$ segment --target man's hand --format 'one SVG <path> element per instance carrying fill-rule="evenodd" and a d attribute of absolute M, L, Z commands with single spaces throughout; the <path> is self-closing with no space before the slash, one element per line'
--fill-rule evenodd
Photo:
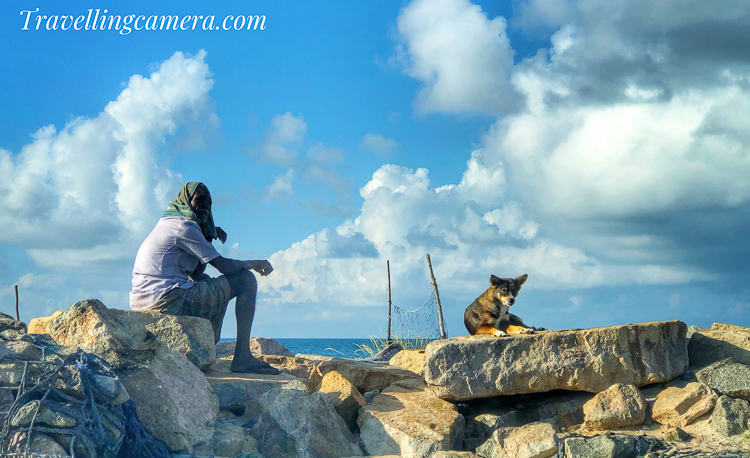
<path fill-rule="evenodd" d="M 227 234 L 222 228 L 218 227 L 216 227 L 217 239 L 221 241 L 222 245 L 226 242 L 227 238 Z"/>
<path fill-rule="evenodd" d="M 254 263 L 251 268 L 263 276 L 266 276 L 271 273 L 273 269 L 270 263 L 266 260 L 259 260 L 255 261 L 250 261 Z"/>

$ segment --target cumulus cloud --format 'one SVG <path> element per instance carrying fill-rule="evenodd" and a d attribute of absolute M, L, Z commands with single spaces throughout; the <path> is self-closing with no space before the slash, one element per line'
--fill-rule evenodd
<path fill-rule="evenodd" d="M 467 0 L 414 0 L 401 11 L 397 20 L 399 40 L 392 62 L 402 68 L 404 73 L 422 82 L 424 86 L 417 97 L 416 106 L 421 112 L 441 111 L 457 113 L 469 111 L 496 114 L 512 109 L 519 100 L 516 90 L 508 83 L 508 76 L 513 67 L 513 51 L 506 32 L 507 24 L 503 17 L 489 19 L 480 7 Z"/>
<path fill-rule="evenodd" d="M 360 144 L 363 147 L 380 156 L 385 158 L 389 157 L 392 151 L 396 148 L 397 144 L 395 140 L 384 137 L 378 134 L 371 134 L 365 134 Z"/>
<path fill-rule="evenodd" d="M 383 284 L 375 280 L 382 277 L 385 260 L 390 259 L 393 278 L 397 278 L 402 291 L 415 294 L 426 291 L 429 285 L 424 264 L 424 254 L 430 253 L 443 291 L 450 295 L 481 290 L 486 282 L 485 274 L 494 273 L 505 276 L 529 273 L 537 288 L 564 289 L 606 285 L 682 283 L 695 279 L 698 272 L 661 265 L 606 265 L 577 248 L 565 246 L 538 235 L 538 224 L 524 216 L 521 204 L 507 198 L 501 167 L 491 170 L 482 165 L 481 151 L 475 151 L 467 164 L 467 169 L 459 184 L 431 187 L 428 170 L 415 170 L 393 165 L 383 165 L 359 191 L 363 201 L 359 216 L 337 227 L 335 232 L 325 230 L 314 234 L 284 250 L 273 254 L 270 259 L 277 271 L 261 286 L 268 298 L 275 303 L 316 302 L 321 300 L 340 305 L 373 305 L 382 300 Z M 477 177 L 494 177 L 479 186 Z"/>
<path fill-rule="evenodd" d="M 120 244 L 145 235 L 183 179 L 163 165 L 159 158 L 165 143 L 182 125 L 205 119 L 207 124 L 216 123 L 207 95 L 213 84 L 204 51 L 193 56 L 176 53 L 148 77 L 133 75 L 124 90 L 94 118 L 77 117 L 58 130 L 52 125 L 40 128 L 33 136 L 33 141 L 15 155 L 0 149 L 0 191 L 8 198 L 0 211 L 0 224 L 5 228 L 0 235 L 0 241 L 32 249 L 34 258 L 62 263 L 66 259 L 74 259 L 77 251 L 101 253 L 90 258 L 111 256 L 110 251 L 121 252 Z"/>
<path fill-rule="evenodd" d="M 165 158 L 178 150 L 204 148 L 218 137 L 218 119 L 212 109 L 208 94 L 213 84 L 212 75 L 205 61 L 206 53 L 202 51 L 192 56 L 178 52 L 157 66 L 149 76 L 133 75 L 116 99 L 108 103 L 96 117 L 77 117 L 58 128 L 52 125 L 41 127 L 32 136 L 32 141 L 16 153 L 0 149 L 0 190 L 7 199 L 0 210 L 0 243 L 23 248 L 35 267 L 32 273 L 26 272 L 15 281 L 21 287 L 22 319 L 47 314 L 87 297 L 99 297 L 107 301 L 107 306 L 126 308 L 133 257 L 140 243 L 164 210 L 165 203 L 172 199 L 184 180 L 165 165 Z M 0 302 L 9 303 L 13 299 L 3 292 Z M 179 140 L 176 147 L 171 140 Z"/>
<path fill-rule="evenodd" d="M 290 169 L 282 175 L 277 176 L 273 183 L 268 188 L 266 194 L 266 200 L 283 199 L 292 195 L 292 187 L 294 179 L 294 169 Z"/>
<path fill-rule="evenodd" d="M 307 126 L 302 115 L 295 116 L 289 112 L 284 114 L 275 116 L 272 120 L 271 127 L 266 133 L 264 141 L 260 146 L 259 150 L 251 150 L 251 157 L 256 161 L 260 163 L 267 163 L 283 167 L 289 167 L 293 165 L 297 162 L 299 156 L 297 151 L 305 136 L 307 130 Z"/>
<path fill-rule="evenodd" d="M 738 51 L 747 48 L 750 38 L 746 24 L 750 16 L 750 6 L 731 1 L 716 5 L 667 1 L 652 9 L 641 1 L 521 0 L 515 3 L 510 23 L 522 31 L 547 37 L 550 45 L 514 65 L 493 71 L 494 80 L 507 82 L 524 100 L 515 111 L 496 121 L 483 140 L 482 164 L 490 170 L 502 163 L 509 196 L 523 204 L 524 212 L 539 225 L 532 229 L 558 243 L 575 247 L 596 258 L 653 267 L 655 278 L 676 279 L 657 270 L 656 265 L 682 265 L 696 272 L 736 271 L 748 250 L 737 250 L 738 233 L 750 203 L 750 186 L 745 178 L 748 173 L 750 86 L 750 56 Z M 420 36 L 432 36 L 436 42 L 454 35 L 427 9 L 445 5 L 443 0 L 415 0 L 402 9 L 400 20 L 423 28 L 399 28 L 401 46 L 395 49 L 402 62 L 417 62 L 425 56 L 421 47 L 402 46 Z M 432 106 L 436 111 L 472 113 L 471 96 L 455 92 L 467 105 Z M 709 255 L 708 247 L 716 247 L 718 239 L 731 259 L 720 263 Z M 407 73 L 425 85 L 416 100 L 419 105 L 432 86 L 418 72 Z M 454 62 L 449 53 L 434 68 Z M 461 20 L 454 22 L 470 37 L 472 33 Z M 501 19 L 484 17 L 485 24 Z M 493 55 L 483 50 L 476 55 Z"/>

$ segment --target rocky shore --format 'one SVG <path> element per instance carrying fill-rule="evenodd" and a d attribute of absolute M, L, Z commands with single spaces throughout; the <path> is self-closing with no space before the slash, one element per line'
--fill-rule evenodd
<path fill-rule="evenodd" d="M 98 300 L 86 300 L 50 317 L 34 319 L 26 326 L 5 315 L 0 316 L 0 417 L 4 420 L 0 445 L 4 454 L 91 457 L 137 456 L 137 447 L 151 447 L 154 456 L 281 457 L 348 457 L 352 456 L 575 458 L 676 457 L 750 457 L 750 328 L 719 324 L 703 329 L 671 321 L 505 337 L 461 337 L 433 342 L 424 351 L 402 350 L 385 363 L 293 354 L 272 339 L 252 339 L 255 355 L 283 372 L 276 376 L 231 373 L 231 342 L 214 346 L 211 324 L 203 319 L 108 309 Z"/>

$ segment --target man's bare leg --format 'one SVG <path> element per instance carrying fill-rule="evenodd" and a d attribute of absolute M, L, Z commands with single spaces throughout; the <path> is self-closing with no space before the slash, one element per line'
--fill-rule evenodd
<path fill-rule="evenodd" d="M 249 346 L 249 341 L 252 323 L 254 317 L 257 287 L 257 283 L 253 274 L 249 271 L 243 271 L 227 277 L 230 284 L 230 293 L 232 298 L 236 298 L 235 311 L 237 326 L 237 336 L 235 352 L 231 366 L 231 370 L 237 372 L 244 372 L 273 375 L 279 374 L 280 371 L 252 356 Z"/>

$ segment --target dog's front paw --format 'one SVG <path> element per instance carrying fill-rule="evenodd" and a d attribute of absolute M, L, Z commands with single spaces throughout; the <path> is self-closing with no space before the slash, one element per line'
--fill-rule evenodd
<path fill-rule="evenodd" d="M 533 334 L 535 333 L 535 329 L 533 328 L 525 328 L 518 333 L 521 334 Z"/>
<path fill-rule="evenodd" d="M 497 330 L 493 335 L 493 336 L 498 337 L 504 337 L 509 335 L 505 332 L 500 330 Z"/>

